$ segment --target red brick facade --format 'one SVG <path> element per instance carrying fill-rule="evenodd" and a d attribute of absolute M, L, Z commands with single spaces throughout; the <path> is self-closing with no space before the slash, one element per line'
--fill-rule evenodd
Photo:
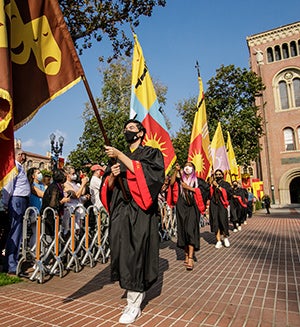
<path fill-rule="evenodd" d="M 262 148 L 260 159 L 261 165 L 260 169 L 264 183 L 264 191 L 274 198 L 276 204 L 284 205 L 296 203 L 300 203 L 300 22 L 298 22 L 247 37 L 247 41 L 250 55 L 250 63 L 252 71 L 256 72 L 261 77 L 266 88 L 261 98 L 259 98 L 257 103 L 261 109 L 261 114 L 265 121 L 264 126 L 265 136 L 260 141 Z"/>

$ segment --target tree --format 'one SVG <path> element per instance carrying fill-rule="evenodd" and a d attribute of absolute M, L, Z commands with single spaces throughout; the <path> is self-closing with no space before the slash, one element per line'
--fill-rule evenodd
<path fill-rule="evenodd" d="M 99 109 L 99 113 L 108 137 L 112 146 L 116 147 L 121 150 L 127 150 L 127 145 L 123 136 L 122 129 L 125 123 L 129 118 L 129 113 L 131 93 L 131 66 L 127 60 L 121 58 L 111 62 L 107 68 L 103 72 L 103 85 L 101 98 L 96 99 L 97 105 Z M 87 103 L 83 114 L 83 118 L 85 122 L 84 130 L 76 149 L 70 153 L 68 160 L 74 167 L 79 168 L 89 164 L 106 162 L 107 158 L 104 152 L 104 140 L 93 110 Z M 153 82 L 159 102 L 165 106 L 167 88 L 159 82 Z"/>
<path fill-rule="evenodd" d="M 264 87 L 260 77 L 253 72 L 246 69 L 237 68 L 233 65 L 225 66 L 222 65 L 216 72 L 216 76 L 210 79 L 207 84 L 208 86 L 205 96 L 208 125 L 211 140 L 213 136 L 219 121 L 221 122 L 224 135 L 229 131 L 232 141 L 237 161 L 241 165 L 246 165 L 258 158 L 260 150 L 259 139 L 263 134 L 263 129 L 262 125 L 263 121 L 258 108 L 255 104 L 255 99 L 260 96 Z M 175 148 L 177 152 L 177 156 L 187 158 L 188 149 L 191 130 L 196 109 L 197 98 L 195 97 L 178 104 L 177 109 L 185 124 L 176 136 L 174 143 Z"/>
<path fill-rule="evenodd" d="M 111 40 L 114 54 L 108 59 L 117 58 L 123 51 L 129 57 L 132 47 L 132 41 L 126 35 L 121 26 L 126 23 L 130 24 L 134 27 L 138 27 L 140 16 L 151 16 L 155 6 L 165 7 L 167 0 L 100 0 L 59 0 L 60 5 L 71 35 L 76 46 L 81 54 L 83 48 L 84 49 L 92 47 L 92 40 L 101 41 L 105 35 Z M 82 48 L 79 46 L 78 40 L 82 40 Z"/>

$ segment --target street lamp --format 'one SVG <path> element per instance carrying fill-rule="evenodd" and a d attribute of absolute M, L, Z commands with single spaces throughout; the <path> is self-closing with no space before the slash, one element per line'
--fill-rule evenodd
<path fill-rule="evenodd" d="M 64 140 L 63 136 L 61 136 L 57 139 L 59 140 L 55 142 L 56 137 L 54 133 L 51 133 L 50 138 L 51 149 L 52 159 L 52 164 L 53 170 L 56 170 L 58 167 L 58 163 L 59 155 L 63 154 L 62 153 L 63 144 Z"/>
<path fill-rule="evenodd" d="M 274 185 L 271 185 L 272 200 L 272 204 L 275 204 L 275 199 L 274 192 L 275 188 Z"/>

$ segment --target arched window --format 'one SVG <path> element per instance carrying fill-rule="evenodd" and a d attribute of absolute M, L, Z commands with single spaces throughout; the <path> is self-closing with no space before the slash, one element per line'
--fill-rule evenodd
<path fill-rule="evenodd" d="M 299 125 L 297 129 L 298 143 L 298 150 L 300 146 L 300 127 Z"/>
<path fill-rule="evenodd" d="M 296 107 L 300 107 L 300 78 L 294 78 L 293 81 L 293 88 L 295 104 Z"/>
<path fill-rule="evenodd" d="M 290 44 L 290 49 L 291 57 L 297 56 L 297 48 L 296 43 L 295 41 L 291 41 Z"/>
<path fill-rule="evenodd" d="M 284 137 L 285 151 L 290 151 L 295 150 L 295 143 L 294 132 L 292 128 L 289 127 L 284 129 Z"/>
<path fill-rule="evenodd" d="M 285 59 L 289 58 L 289 50 L 287 42 L 286 44 L 285 42 L 282 46 L 282 50 L 283 58 Z"/>
<path fill-rule="evenodd" d="M 287 88 L 287 83 L 284 81 L 280 81 L 279 83 L 279 87 L 280 99 L 281 109 L 288 109 L 289 107 L 288 93 Z"/>
<path fill-rule="evenodd" d="M 274 79 L 273 85 L 276 110 L 296 109 L 300 109 L 300 70 L 295 68 L 294 68 L 284 70 L 277 75 Z"/>
<path fill-rule="evenodd" d="M 276 44 L 275 49 L 275 60 L 277 61 L 281 60 L 281 50 L 278 44 L 277 46 Z"/>
<path fill-rule="evenodd" d="M 267 50 L 267 58 L 268 62 L 272 62 L 274 61 L 274 57 L 273 50 L 270 46 Z"/>

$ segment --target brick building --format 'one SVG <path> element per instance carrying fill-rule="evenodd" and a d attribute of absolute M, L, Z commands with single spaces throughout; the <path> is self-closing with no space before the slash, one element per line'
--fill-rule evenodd
<path fill-rule="evenodd" d="M 26 172 L 29 168 L 34 167 L 38 168 L 41 170 L 48 170 L 50 171 L 52 167 L 51 164 L 51 154 L 49 153 L 45 156 L 27 151 L 23 149 L 27 156 L 27 160 L 24 165 L 25 170 Z M 15 139 L 15 149 L 22 148 L 22 146 L 21 141 L 17 139 L 16 141 Z"/>
<path fill-rule="evenodd" d="M 261 77 L 266 88 L 262 97 L 258 99 L 258 104 L 265 122 L 264 127 L 265 134 L 260 140 L 262 148 L 259 164 L 257 166 L 257 174 L 264 183 L 264 192 L 272 198 L 276 204 L 285 205 L 300 203 L 300 22 L 297 22 L 247 37 L 247 42 L 249 50 L 251 69 Z"/>

